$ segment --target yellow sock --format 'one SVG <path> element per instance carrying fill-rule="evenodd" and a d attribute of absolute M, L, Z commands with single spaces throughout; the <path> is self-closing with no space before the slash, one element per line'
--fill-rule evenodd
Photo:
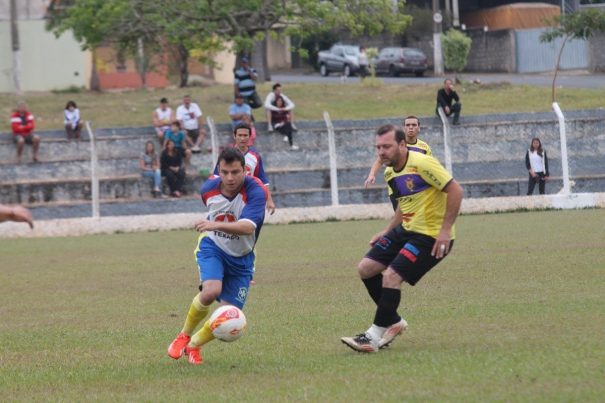
<path fill-rule="evenodd" d="M 201 329 L 194 335 L 193 335 L 189 344 L 192 347 L 198 347 L 203 345 L 215 339 L 215 337 L 212 332 L 209 321 L 206 321 Z"/>
<path fill-rule="evenodd" d="M 193 300 L 188 312 L 187 316 L 182 332 L 188 335 L 191 335 L 197 326 L 207 315 L 210 309 L 210 306 L 205 306 L 199 301 L 199 293 Z"/>

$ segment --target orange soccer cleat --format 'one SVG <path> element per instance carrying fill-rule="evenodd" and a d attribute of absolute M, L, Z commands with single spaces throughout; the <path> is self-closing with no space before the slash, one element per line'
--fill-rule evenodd
<path fill-rule="evenodd" d="M 175 359 L 179 359 L 183 354 L 191 338 L 191 337 L 183 333 L 179 333 L 177 336 L 169 346 L 168 349 L 168 354 L 171 358 Z"/>
<path fill-rule="evenodd" d="M 185 350 L 185 354 L 187 354 L 189 363 L 193 364 L 194 365 L 198 365 L 202 364 L 202 358 L 200 354 L 200 347 L 186 347 Z"/>

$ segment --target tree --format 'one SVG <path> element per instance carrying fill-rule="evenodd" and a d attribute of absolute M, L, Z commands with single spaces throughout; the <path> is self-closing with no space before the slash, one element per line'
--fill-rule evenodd
<path fill-rule="evenodd" d="M 468 55 L 471 47 L 472 39 L 460 31 L 451 28 L 443 37 L 444 59 L 446 68 L 453 70 L 456 74 L 463 70 L 468 61 Z"/>
<path fill-rule="evenodd" d="M 540 41 L 543 42 L 553 43 L 557 38 L 563 38 L 557 57 L 555 67 L 552 84 L 552 103 L 556 102 L 556 80 L 560 66 L 561 57 L 565 46 L 569 40 L 578 39 L 585 40 L 589 38 L 596 32 L 605 32 L 605 12 L 595 9 L 588 8 L 572 13 L 554 17 L 550 22 L 558 26 L 545 31 L 540 36 Z"/>
<path fill-rule="evenodd" d="M 125 54 L 133 56 L 137 62 L 137 70 L 141 78 L 143 86 L 146 86 L 145 74 L 149 71 L 151 57 L 161 50 L 160 41 L 162 30 L 158 3 L 142 0 L 73 0 L 65 2 L 59 2 L 53 1 L 49 7 L 49 21 L 47 28 L 53 31 L 57 37 L 69 30 L 73 32 L 74 37 L 80 42 L 83 49 L 90 49 L 93 55 L 93 73 L 91 77 L 91 89 L 98 90 L 98 79 L 96 75 L 96 60 L 95 49 L 103 44 L 109 44 L 115 46 L 118 54 Z"/>

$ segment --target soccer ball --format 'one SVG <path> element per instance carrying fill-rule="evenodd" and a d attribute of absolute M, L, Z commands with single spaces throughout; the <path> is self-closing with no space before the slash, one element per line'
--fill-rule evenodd
<path fill-rule="evenodd" d="M 244 313 L 237 307 L 230 305 L 225 305 L 219 307 L 214 311 L 209 320 L 210 326 L 214 336 L 221 341 L 230 342 L 234 341 L 241 337 L 244 332 L 247 322 Z"/>

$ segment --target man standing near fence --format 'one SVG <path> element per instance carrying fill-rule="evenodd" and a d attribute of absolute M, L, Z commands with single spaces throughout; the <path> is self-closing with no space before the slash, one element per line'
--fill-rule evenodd
<path fill-rule="evenodd" d="M 408 324 L 397 312 L 401 299 L 401 285 L 404 281 L 413 286 L 451 251 L 455 236 L 454 223 L 457 217 L 463 196 L 463 189 L 434 157 L 411 151 L 406 148 L 405 136 L 392 125 L 386 125 L 379 128 L 376 135 L 376 147 L 378 155 L 386 166 L 385 176 L 391 199 L 398 207 L 385 229 L 372 237 L 370 241 L 372 247 L 358 265 L 358 272 L 371 298 L 377 306 L 373 323 L 366 331 L 355 336 L 341 338 L 342 342 L 356 351 L 371 353 L 388 346 L 394 338 L 405 330 Z"/>

